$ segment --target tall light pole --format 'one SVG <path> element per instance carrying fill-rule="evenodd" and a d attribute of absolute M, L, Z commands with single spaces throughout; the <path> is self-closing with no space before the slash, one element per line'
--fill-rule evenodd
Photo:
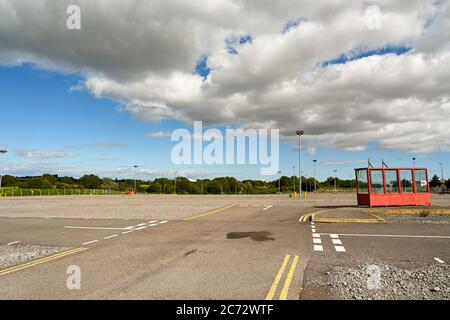
<path fill-rule="evenodd" d="M 441 168 L 441 183 L 444 184 L 444 180 L 443 167 L 443 163 L 441 162 L 439 162 L 439 164 Z M 1 187 L 1 183 L 0 185 Z"/>
<path fill-rule="evenodd" d="M 413 168 L 417 167 L 416 166 L 415 163 L 416 157 L 414 157 L 412 158 L 413 162 Z"/>
<path fill-rule="evenodd" d="M 313 160 L 314 168 L 314 190 L 315 194 L 317 190 L 316 187 L 316 166 L 317 160 Z"/>
<path fill-rule="evenodd" d="M 137 193 L 136 178 L 136 170 L 138 167 L 138 165 L 134 165 L 134 170 L 135 168 L 134 173 L 134 192 Z"/>
<path fill-rule="evenodd" d="M 2 181 L 2 173 L 0 170 L 0 189 L 1 191 Z M 0 150 L 0 154 L 2 154 L 2 155 L 7 153 L 7 150 L 1 149 Z"/>
<path fill-rule="evenodd" d="M 334 189 L 335 193 L 337 193 L 336 178 L 336 174 L 338 170 L 336 169 L 334 169 L 333 172 L 335 173 L 334 176 Z"/>
<path fill-rule="evenodd" d="M 298 163 L 299 181 L 299 190 L 300 200 L 301 198 L 302 190 L 302 186 L 301 169 L 301 137 L 304 133 L 305 132 L 301 130 L 297 130 L 296 133 L 299 137 L 299 146 Z"/>

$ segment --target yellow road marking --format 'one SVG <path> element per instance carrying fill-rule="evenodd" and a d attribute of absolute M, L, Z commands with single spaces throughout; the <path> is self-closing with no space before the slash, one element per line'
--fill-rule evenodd
<path fill-rule="evenodd" d="M 306 222 L 308 218 L 312 217 L 313 219 L 316 214 L 332 210 L 334 209 L 327 209 L 325 210 L 321 210 L 316 212 L 303 214 L 301 217 L 300 215 L 299 222 Z"/>
<path fill-rule="evenodd" d="M 290 258 L 290 255 L 286 255 L 282 264 L 277 274 L 269 291 L 266 297 L 266 300 L 272 300 L 274 296 L 280 281 L 285 269 L 288 262 Z"/>
<path fill-rule="evenodd" d="M 16 266 L 5 269 L 0 271 L 0 276 L 1 276 L 14 272 L 31 267 L 37 265 L 54 260 L 73 254 L 89 249 L 88 248 L 80 247 L 72 249 L 56 254 L 42 258 L 26 263 Z"/>
<path fill-rule="evenodd" d="M 292 281 L 293 276 L 298 262 L 298 256 L 295 256 L 292 263 L 288 274 L 286 279 L 282 290 L 280 296 L 280 300 L 286 300 L 288 295 L 289 288 Z"/>
<path fill-rule="evenodd" d="M 208 215 L 216 213 L 230 208 L 234 206 L 235 205 L 231 205 L 210 211 L 202 214 L 191 217 L 189 217 L 182 220 L 184 220 L 186 221 L 194 219 Z"/>

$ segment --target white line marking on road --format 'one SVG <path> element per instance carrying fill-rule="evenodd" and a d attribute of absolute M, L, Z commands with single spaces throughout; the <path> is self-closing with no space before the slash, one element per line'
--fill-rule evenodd
<path fill-rule="evenodd" d="M 313 233 L 312 236 L 314 238 L 320 238 L 320 235 L 316 233 Z"/>
<path fill-rule="evenodd" d="M 403 238 L 421 238 L 440 239 L 450 239 L 450 236 L 437 236 L 417 235 L 393 235 L 373 234 L 338 234 L 341 236 L 347 236 L 368 237 L 382 237 Z M 321 235 L 330 235 L 331 239 L 334 236 L 338 237 L 336 236 L 338 235 L 334 234 L 321 233 Z"/>
<path fill-rule="evenodd" d="M 100 240 L 93 240 L 91 241 L 87 241 L 89 242 L 82 243 L 82 245 L 85 245 L 97 242 Z"/>
<path fill-rule="evenodd" d="M 163 224 L 169 222 L 166 220 L 162 221 L 160 221 L 159 224 Z"/>
<path fill-rule="evenodd" d="M 313 241 L 314 244 L 322 244 L 322 242 L 320 238 L 314 238 Z"/>
<path fill-rule="evenodd" d="M 314 245 L 314 251 L 323 251 L 323 246 L 321 245 Z"/>
<path fill-rule="evenodd" d="M 330 234 L 330 237 L 334 239 L 337 239 L 338 237 L 338 235 L 336 234 Z"/>
<path fill-rule="evenodd" d="M 135 228 L 135 226 L 127 226 L 129 227 L 127 227 L 123 228 L 127 230 Z"/>
<path fill-rule="evenodd" d="M 272 205 L 268 205 L 268 206 L 262 209 L 262 211 L 265 211 L 271 208 L 272 207 L 274 206 Z"/>
<path fill-rule="evenodd" d="M 159 225 L 156 223 L 148 225 L 151 227 Z"/>
<path fill-rule="evenodd" d="M 125 228 L 109 227 L 95 227 L 77 226 L 64 226 L 64 228 L 69 229 L 84 229 L 101 230 L 123 230 L 128 228 L 129 227 Z"/>
<path fill-rule="evenodd" d="M 141 223 L 137 225 L 138 227 L 146 225 L 146 223 Z"/>
<path fill-rule="evenodd" d="M 436 257 L 433 259 L 442 264 L 445 263 L 444 261 L 439 258 Z"/>
<path fill-rule="evenodd" d="M 346 252 L 345 248 L 343 247 L 345 246 L 335 246 L 335 250 L 338 252 Z"/>
<path fill-rule="evenodd" d="M 19 243 L 22 241 L 12 241 L 14 242 L 7 243 L 7 246 Z"/>
<path fill-rule="evenodd" d="M 147 228 L 144 226 L 140 227 L 135 229 L 136 230 L 141 230 Z"/>
<path fill-rule="evenodd" d="M 113 238 L 118 236 L 118 234 L 114 234 L 114 235 L 107 236 L 102 239 L 108 239 Z"/>
<path fill-rule="evenodd" d="M 132 232 L 134 231 L 131 230 L 127 231 L 121 233 L 123 234 L 127 234 Z"/>
<path fill-rule="evenodd" d="M 341 240 L 337 239 L 332 239 L 332 243 L 336 245 L 342 245 L 342 244 Z"/>
<path fill-rule="evenodd" d="M 314 228 L 311 229 L 312 233 L 316 233 L 316 229 Z"/>
<path fill-rule="evenodd" d="M 150 224 L 152 224 L 158 222 L 158 220 L 153 220 L 151 221 L 147 222 Z"/>

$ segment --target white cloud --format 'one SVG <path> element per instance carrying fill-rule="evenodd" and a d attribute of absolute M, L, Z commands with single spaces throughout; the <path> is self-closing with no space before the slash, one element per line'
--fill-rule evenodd
<path fill-rule="evenodd" d="M 19 149 L 20 150 L 16 150 L 16 155 L 23 158 L 35 158 L 40 159 L 59 158 L 72 157 L 77 156 L 77 154 L 72 152 L 64 151 L 57 151 L 39 150 Z"/>
<path fill-rule="evenodd" d="M 375 141 L 385 148 L 413 152 L 450 151 L 450 47 L 450 5 L 445 1 L 424 1 L 380 0 L 376 3 L 382 9 L 382 30 L 369 30 L 366 26 L 365 15 L 366 3 L 359 1 L 293 1 L 248 0 L 134 1 L 105 0 L 89 1 L 4 0 L 0 2 L 0 64 L 35 63 L 42 67 L 67 72 L 80 72 L 86 79 L 84 87 L 98 97 L 109 97 L 120 103 L 137 119 L 152 121 L 167 118 L 174 118 L 187 121 L 202 120 L 206 124 L 239 124 L 245 127 L 279 127 L 284 140 L 295 142 L 295 128 L 301 126 L 305 132 L 304 141 L 310 150 L 325 146 L 333 146 L 346 150 L 361 151 L 370 142 Z M 389 45 L 403 45 L 413 48 L 407 54 L 374 56 L 320 68 L 320 64 L 344 54 L 354 55 L 362 51 L 380 48 Z M 74 3 L 80 5 L 82 12 L 82 30 L 74 32 L 65 28 L 65 7 Z M 237 56 L 227 53 L 224 42 L 227 37 L 247 34 L 252 35 L 252 43 L 239 46 Z M 205 54 L 211 71 L 206 80 L 193 73 L 197 60 Z M 282 35 L 283 27 L 289 20 L 302 18 L 301 25 Z"/>

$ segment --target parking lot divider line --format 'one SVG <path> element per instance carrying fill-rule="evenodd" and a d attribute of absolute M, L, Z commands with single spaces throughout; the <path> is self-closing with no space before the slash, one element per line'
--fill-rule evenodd
<path fill-rule="evenodd" d="M 290 257 L 290 255 L 286 255 L 281 266 L 278 271 L 276 276 L 268 293 L 265 299 L 268 300 L 272 300 L 274 296 L 280 281 L 285 269 L 287 264 L 288 264 Z"/>
<path fill-rule="evenodd" d="M 232 207 L 234 207 L 234 205 L 231 205 L 227 206 L 210 211 L 205 213 L 190 217 L 183 219 L 185 221 L 191 220 L 202 217 L 208 215 L 213 214 L 218 212 L 223 211 Z"/>

